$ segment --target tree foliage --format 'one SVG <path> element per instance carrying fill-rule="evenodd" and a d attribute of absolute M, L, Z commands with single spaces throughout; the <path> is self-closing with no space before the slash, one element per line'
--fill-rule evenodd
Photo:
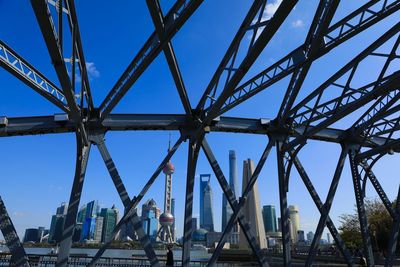
<path fill-rule="evenodd" d="M 375 198 L 376 199 L 365 199 L 365 205 L 370 237 L 374 251 L 385 252 L 387 251 L 388 245 L 390 239 L 392 223 L 392 218 L 384 206 L 379 199 Z M 339 228 L 340 234 L 348 247 L 354 249 L 362 249 L 362 239 L 358 214 L 356 209 L 354 214 L 344 214 L 340 216 L 341 225 Z"/>

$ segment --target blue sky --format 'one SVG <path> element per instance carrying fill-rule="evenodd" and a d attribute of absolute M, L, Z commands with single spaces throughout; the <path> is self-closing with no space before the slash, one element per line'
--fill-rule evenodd
<path fill-rule="evenodd" d="M 74 172 L 75 156 L 75 140 L 73 134 L 50 135 L 0 138 L 1 186 L 0 193 L 19 233 L 23 234 L 25 228 L 43 226 L 49 227 L 52 214 L 61 202 L 68 201 Z M 154 28 L 144 1 L 117 1 L 113 2 L 75 1 L 86 60 L 90 66 L 90 80 L 95 105 L 99 105 L 103 99 L 152 32 Z M 251 4 L 250 0 L 228 0 L 214 1 L 206 0 L 172 40 L 192 106 L 196 105 Z M 105 139 L 130 196 L 137 194 L 165 155 L 170 133 L 166 132 L 110 132 Z M 10 1 L 0 0 L 0 7 L 2 11 L 0 38 L 54 82 L 58 84 L 57 78 L 35 17 L 29 1 Z M 167 113 L 172 114 L 184 112 L 163 54 L 161 53 L 115 108 L 112 113 Z M 304 42 L 318 0 L 299 2 L 277 34 L 260 56 L 246 77 L 250 77 L 279 59 Z M 309 93 L 391 26 L 399 20 L 398 13 L 388 18 L 335 49 L 330 54 L 314 63 L 298 99 Z M 0 80 L 3 88 L 0 103 L 0 116 L 20 116 L 51 115 L 61 111 L 6 71 L 0 69 Z M 243 159 L 252 158 L 256 164 L 268 140 L 266 136 L 238 134 L 209 133 L 207 137 L 224 172 L 228 177 L 228 150 L 236 149 L 240 181 Z M 299 155 L 322 199 L 325 199 L 340 151 L 339 145 L 313 141 L 309 141 Z M 103 207 L 110 207 L 114 202 L 122 212 L 122 206 L 98 151 L 95 146 L 90 156 L 81 204 L 97 199 Z M 232 116 L 255 118 L 275 118 L 290 78 L 286 78 L 226 114 Z M 297 173 L 293 170 L 288 196 L 290 204 L 297 204 L 300 208 L 301 229 L 313 232 L 320 216 Z M 182 225 L 187 155 L 187 142 L 183 144 L 172 160 L 176 168 L 173 180 L 173 194 L 176 199 L 177 232 L 182 233 Z M 273 148 L 258 182 L 262 205 L 274 204 L 279 211 L 278 188 L 276 168 L 276 152 Z M 340 214 L 353 212 L 355 201 L 347 160 L 330 215 L 336 223 Z M 394 198 L 397 191 L 398 182 L 397 173 L 393 167 L 399 156 L 395 155 L 386 158 L 376 165 L 375 172 L 390 198 Z M 194 215 L 198 216 L 199 182 L 198 176 L 202 173 L 213 173 L 203 153 L 199 157 L 195 190 Z M 222 193 L 214 176 L 211 177 L 214 194 L 214 211 L 216 228 L 220 230 Z M 334 20 L 335 22 L 368 1 L 342 1 Z M 144 200 L 154 197 L 161 209 L 163 205 L 163 176 L 160 176 Z M 172 4 L 173 0 L 160 0 L 165 14 Z M 278 0 L 271 0 L 268 11 L 273 12 Z M 369 184 L 367 194 L 371 198 L 377 196 Z M 171 132 L 173 142 L 179 137 L 179 133 Z"/>

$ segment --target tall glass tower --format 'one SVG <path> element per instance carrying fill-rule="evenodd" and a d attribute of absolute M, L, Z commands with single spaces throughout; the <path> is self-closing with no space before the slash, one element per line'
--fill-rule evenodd
<path fill-rule="evenodd" d="M 262 212 L 264 225 L 265 231 L 265 233 L 272 232 L 276 232 L 277 230 L 276 219 L 276 215 L 275 206 L 271 205 L 264 205 L 263 208 Z"/>
<path fill-rule="evenodd" d="M 213 195 L 212 190 L 210 183 L 211 174 L 203 174 L 201 175 L 200 176 L 200 228 L 213 232 L 214 230 L 213 216 L 212 203 L 212 199 Z"/>
<path fill-rule="evenodd" d="M 119 213 L 114 204 L 111 208 L 105 208 L 101 209 L 101 211 L 100 216 L 104 218 L 103 221 L 103 225 L 101 241 L 106 242 L 110 241 L 112 233 L 112 232 L 118 221 L 118 215 Z"/>
<path fill-rule="evenodd" d="M 229 153 L 229 183 L 230 187 L 232 190 L 235 198 L 237 198 L 238 194 L 238 188 L 237 167 L 236 154 L 234 150 L 230 150 Z M 222 205 L 222 219 L 221 230 L 223 231 L 226 226 L 228 221 L 233 213 L 233 212 L 230 206 L 224 193 L 223 192 Z M 237 244 L 238 242 L 239 235 L 238 230 L 238 224 L 236 224 L 233 228 L 229 240 L 230 243 Z"/>

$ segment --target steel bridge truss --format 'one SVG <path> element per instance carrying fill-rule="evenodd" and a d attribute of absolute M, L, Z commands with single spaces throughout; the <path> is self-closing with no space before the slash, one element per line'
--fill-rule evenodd
<path fill-rule="evenodd" d="M 196 107 L 191 106 L 172 42 L 173 38 L 201 5 L 204 0 L 178 0 L 164 16 L 158 0 L 146 0 L 155 29 L 100 105 L 95 107 L 93 101 L 74 0 L 30 0 L 59 81 L 59 87 L 0 39 L 0 66 L 62 110 L 65 115 L 34 117 L 0 117 L 0 137 L 74 132 L 76 136 L 76 169 L 56 266 L 67 266 L 87 165 L 92 144 L 98 148 L 125 209 L 124 214 L 112 233 L 113 238 L 122 227 L 130 225 L 137 234 L 151 265 L 161 266 L 137 213 L 136 208 L 165 166 L 184 141 L 188 143 L 188 159 L 186 185 L 182 264 L 189 267 L 192 229 L 193 193 L 197 161 L 201 149 L 204 153 L 233 211 L 233 213 L 207 266 L 215 264 L 233 226 L 239 224 L 260 266 L 269 266 L 266 255 L 261 250 L 242 212 L 247 196 L 252 189 L 272 149 L 276 147 L 283 251 L 282 260 L 285 267 L 292 265 L 287 196 L 291 171 L 294 166 L 321 215 L 305 266 L 312 266 L 323 231 L 327 227 L 348 266 L 354 266 L 355 262 L 329 215 L 346 160 L 349 160 L 365 255 L 369 266 L 375 266 L 364 203 L 367 180 L 371 183 L 393 220 L 393 224 L 386 266 L 392 266 L 400 228 L 400 186 L 396 204 L 390 201 L 373 171 L 374 164 L 383 157 L 400 151 L 400 140 L 397 132 L 400 128 L 400 68 L 394 62 L 400 60 L 400 23 L 395 24 L 333 75 L 303 99 L 297 97 L 313 63 L 337 47 L 389 16 L 399 16 L 400 0 L 371 0 L 332 25 L 332 21 L 341 0 L 320 0 L 316 9 L 310 28 L 303 44 L 247 81 L 242 81 L 245 75 L 294 8 L 299 0 L 284 0 L 271 18 L 263 18 L 268 0 L 254 0 Z M 140 192 L 130 197 L 104 139 L 108 131 L 155 130 L 180 131 L 180 137 L 156 169 Z M 186 114 L 167 115 L 133 114 L 111 114 L 113 109 L 160 53 L 164 55 Z M 267 141 L 264 151 L 241 197 L 236 199 L 206 137 L 210 132 L 231 132 L 264 135 Z M 309 139 L 340 144 L 341 151 L 326 199 L 320 198 L 298 156 L 299 152 Z M 276 119 L 251 119 L 220 116 L 230 110 L 286 77 L 291 77 Z M 12 254 L 12 260 L 21 266 L 29 266 L 29 262 L 3 202 L 0 197 L 0 229 Z M 364 74 L 358 67 L 371 57 L 380 58 L 383 64 L 377 74 L 368 83 L 361 85 L 355 82 L 359 76 Z M 332 128 L 333 124 L 363 108 L 368 107 L 348 129 Z M 102 246 L 88 266 L 94 266 L 112 241 Z M 65 23 L 69 26 L 69 32 L 62 31 Z M 77 84 L 78 74 L 81 78 Z"/>

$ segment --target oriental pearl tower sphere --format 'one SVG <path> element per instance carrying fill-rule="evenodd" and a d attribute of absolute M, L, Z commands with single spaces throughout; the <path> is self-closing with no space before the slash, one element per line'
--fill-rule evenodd
<path fill-rule="evenodd" d="M 170 161 L 163 167 L 163 172 L 165 175 L 165 184 L 164 207 L 164 212 L 160 215 L 159 219 L 161 226 L 159 233 L 160 233 L 160 238 L 162 241 L 171 243 L 173 242 L 172 229 L 174 222 L 174 218 L 171 212 L 172 185 L 172 175 L 175 169 L 174 165 Z M 169 147 L 168 151 L 171 149 Z"/>

